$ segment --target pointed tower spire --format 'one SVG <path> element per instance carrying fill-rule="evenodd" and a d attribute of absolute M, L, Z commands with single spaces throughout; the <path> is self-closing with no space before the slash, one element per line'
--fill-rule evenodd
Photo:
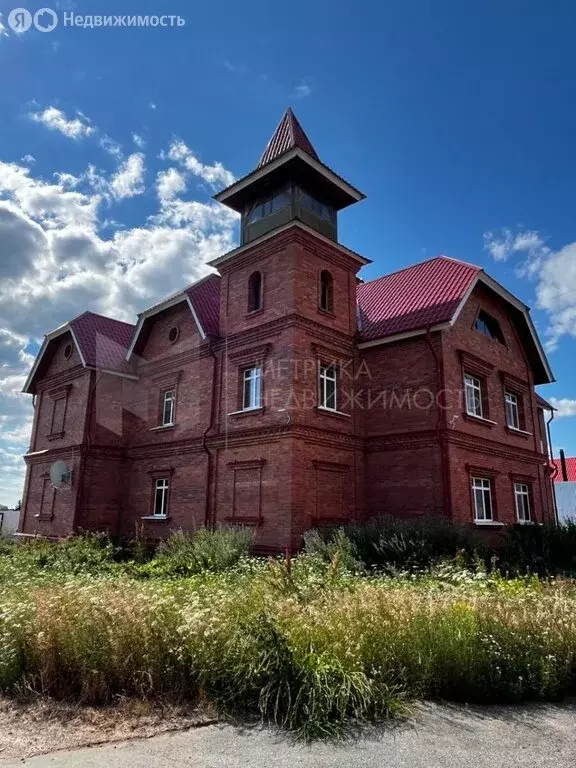
<path fill-rule="evenodd" d="M 314 159 L 319 161 L 319 158 L 313 146 L 291 108 L 288 108 L 283 116 L 259 161 L 257 168 L 261 168 L 291 149 L 299 148 L 305 152 Z"/>

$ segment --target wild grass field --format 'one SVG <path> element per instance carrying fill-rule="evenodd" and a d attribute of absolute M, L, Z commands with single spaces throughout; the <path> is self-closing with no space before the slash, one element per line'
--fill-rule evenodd
<path fill-rule="evenodd" d="M 223 713 L 263 717 L 306 738 L 331 737 L 365 721 L 405 714 L 414 699 L 435 698 L 472 702 L 512 702 L 530 699 L 554 700 L 576 691 L 576 583 L 565 576 L 536 575 L 517 563 L 514 577 L 497 567 L 495 556 L 458 537 L 381 524 L 379 529 L 338 531 L 328 538 L 310 533 L 305 551 L 295 558 L 250 558 L 250 534 L 243 531 L 200 531 L 193 536 L 174 534 L 150 560 L 136 546 L 128 558 L 103 536 L 84 536 L 55 544 L 40 540 L 3 546 L 0 552 L 0 689 L 9 693 L 35 692 L 92 704 L 106 703 L 118 696 L 152 697 L 162 695 L 207 702 Z M 563 541 L 563 556 L 570 558 L 569 546 Z M 440 551 L 455 544 L 456 551 Z"/>

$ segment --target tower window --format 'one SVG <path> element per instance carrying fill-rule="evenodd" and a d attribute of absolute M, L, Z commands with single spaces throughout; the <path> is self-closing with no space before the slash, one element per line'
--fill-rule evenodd
<path fill-rule="evenodd" d="M 291 194 L 289 189 L 285 189 L 266 200 L 260 202 L 255 205 L 248 214 L 247 219 L 247 224 L 252 224 L 270 215 L 279 211 L 291 203 Z"/>
<path fill-rule="evenodd" d="M 475 331 L 476 330 L 492 339 L 496 340 L 504 345 L 504 339 L 499 322 L 492 316 L 483 310 L 481 310 L 478 314 L 474 324 Z"/>
<path fill-rule="evenodd" d="M 302 206 L 312 212 L 318 217 L 327 221 L 333 222 L 335 218 L 335 212 L 333 208 L 321 202 L 302 190 L 300 192 L 300 198 Z"/>
<path fill-rule="evenodd" d="M 262 276 L 260 272 L 256 271 L 250 276 L 248 284 L 248 311 L 253 312 L 262 308 Z"/>
<path fill-rule="evenodd" d="M 320 309 L 331 312 L 333 311 L 333 278 L 330 272 L 324 269 L 320 274 Z"/>
<path fill-rule="evenodd" d="M 244 370 L 243 379 L 243 397 L 242 410 L 248 410 L 256 409 L 261 407 L 261 378 L 262 372 L 260 366 L 256 366 Z"/>

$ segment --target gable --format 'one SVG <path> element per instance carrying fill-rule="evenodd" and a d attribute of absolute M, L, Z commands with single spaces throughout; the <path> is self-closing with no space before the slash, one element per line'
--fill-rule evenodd
<path fill-rule="evenodd" d="M 187 301 L 183 298 L 179 303 L 172 306 L 147 318 L 143 322 L 133 353 L 133 362 L 148 362 L 176 355 L 195 348 L 201 343 L 202 339 L 194 318 Z"/>
<path fill-rule="evenodd" d="M 70 332 L 66 332 L 57 338 L 51 340 L 48 345 L 43 361 L 42 367 L 37 372 L 39 377 L 51 377 L 83 364 L 76 344 Z"/>

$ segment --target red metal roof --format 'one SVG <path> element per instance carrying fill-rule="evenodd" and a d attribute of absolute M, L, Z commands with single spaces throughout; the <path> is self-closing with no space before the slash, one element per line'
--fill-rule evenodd
<path fill-rule="evenodd" d="M 220 298 L 220 284 L 221 278 L 217 275 L 211 275 L 188 287 L 185 292 L 189 297 L 196 312 L 201 325 L 206 335 L 218 336 L 219 332 Z"/>
<path fill-rule="evenodd" d="M 120 372 L 131 373 L 131 370 L 125 358 L 134 330 L 136 326 L 90 312 L 86 312 L 69 322 L 82 355 L 87 366 L 105 370 Z"/>
<path fill-rule="evenodd" d="M 422 329 L 428 326 L 450 321 L 480 270 L 477 266 L 442 256 L 423 262 L 358 286 L 358 304 L 361 341 L 374 340 L 388 336 Z"/>
<path fill-rule="evenodd" d="M 291 108 L 288 108 L 281 120 L 267 146 L 259 162 L 257 168 L 264 166 L 286 152 L 297 147 L 298 147 L 319 162 L 319 158 L 311 143 L 299 122 L 295 116 Z"/>
<path fill-rule="evenodd" d="M 576 457 L 567 458 L 566 459 L 567 477 L 569 482 L 576 482 Z M 556 483 L 557 482 L 563 482 L 562 469 L 560 459 L 554 459 L 553 462 L 557 469 L 557 473 L 554 479 Z"/>

